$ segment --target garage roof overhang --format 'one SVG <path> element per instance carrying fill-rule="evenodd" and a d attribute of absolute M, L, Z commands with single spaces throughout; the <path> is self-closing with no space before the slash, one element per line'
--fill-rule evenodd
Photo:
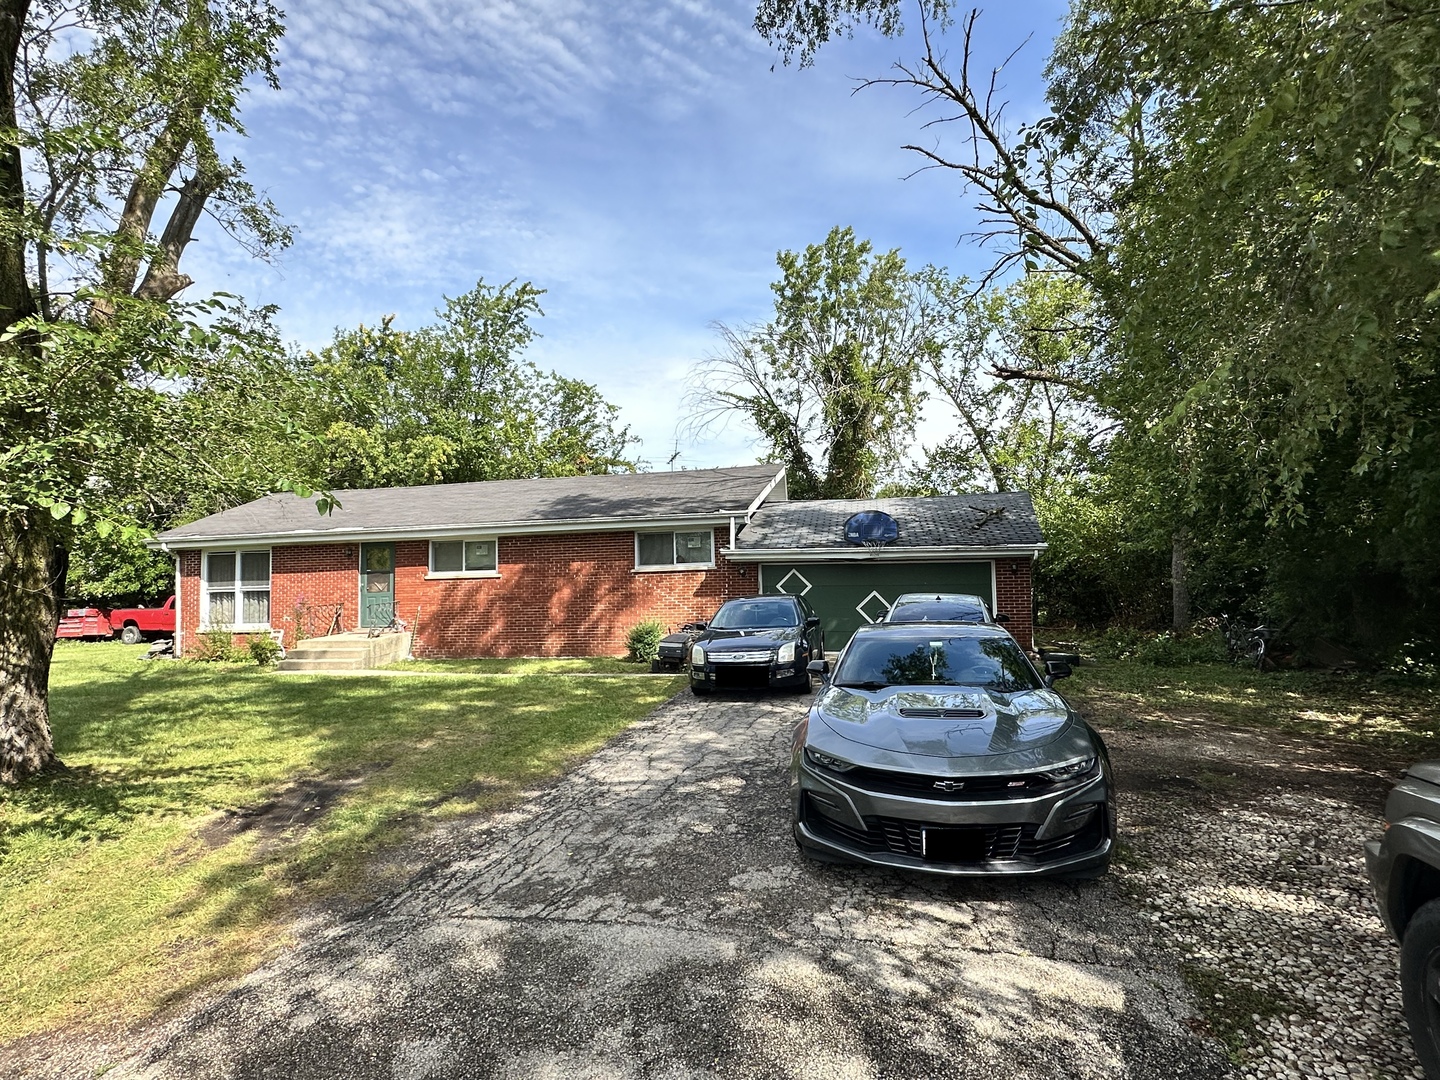
<path fill-rule="evenodd" d="M 1026 545 L 1006 545 L 983 548 L 952 546 L 879 548 L 845 547 L 742 549 L 723 549 L 721 554 L 731 561 L 744 563 L 885 561 L 898 562 L 972 561 L 999 558 L 1035 558 L 1049 546 L 1042 543 Z"/>
<path fill-rule="evenodd" d="M 478 524 L 354 530 L 300 530 L 274 533 L 207 537 L 203 539 L 172 539 L 165 542 L 155 539 L 146 542 L 149 548 L 167 551 L 229 549 L 240 547 L 264 547 L 305 544 L 323 544 L 482 537 L 498 537 L 542 534 L 656 530 L 726 526 L 745 511 L 738 510 L 732 513 L 675 516 L 661 519 L 611 518 L 590 518 L 539 522 L 523 521 Z"/>

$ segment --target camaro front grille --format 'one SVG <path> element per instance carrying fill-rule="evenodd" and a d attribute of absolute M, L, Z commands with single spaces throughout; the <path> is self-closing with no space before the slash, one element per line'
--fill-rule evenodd
<path fill-rule="evenodd" d="M 725 652 L 717 652 L 708 654 L 708 659 L 715 664 L 740 663 L 748 664 L 767 663 L 773 662 L 775 655 L 772 650 L 734 650 Z"/>
<path fill-rule="evenodd" d="M 937 823 L 871 816 L 864 818 L 864 831 L 824 816 L 807 795 L 806 823 L 813 831 L 851 848 L 873 853 L 889 853 L 940 862 L 949 862 L 959 865 L 1000 860 L 1017 860 L 1042 863 L 1086 852 L 1099 846 L 1103 838 L 1102 814 L 1094 814 L 1074 832 L 1037 840 L 1038 824 L 945 825 Z M 942 852 L 927 850 L 926 833 L 930 834 L 930 846 Z"/>

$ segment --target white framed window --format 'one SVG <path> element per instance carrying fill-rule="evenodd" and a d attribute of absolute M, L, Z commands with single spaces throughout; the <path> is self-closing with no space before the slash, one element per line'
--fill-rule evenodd
<path fill-rule="evenodd" d="M 268 629 L 270 624 L 271 572 L 271 551 L 267 549 L 206 552 L 202 572 L 202 618 L 204 629 L 227 628 L 238 630 Z"/>
<path fill-rule="evenodd" d="M 687 531 L 635 533 L 635 566 L 637 570 L 693 569 L 714 567 L 714 536 L 710 529 Z"/>
<path fill-rule="evenodd" d="M 468 576 L 498 576 L 498 540 L 490 539 L 433 540 L 430 544 L 429 575 L 433 577 Z"/>

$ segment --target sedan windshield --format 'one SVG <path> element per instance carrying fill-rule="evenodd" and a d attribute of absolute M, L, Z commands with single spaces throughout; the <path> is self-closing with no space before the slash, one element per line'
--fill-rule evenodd
<path fill-rule="evenodd" d="M 835 686 L 874 689 L 892 686 L 945 685 L 967 686 L 1007 693 L 1037 689 L 1043 685 L 1015 641 L 1002 637 L 953 637 L 917 628 L 913 633 L 858 636 L 851 643 L 834 675 Z"/>
<path fill-rule="evenodd" d="M 784 598 L 768 599 L 731 600 L 721 607 L 709 625 L 711 629 L 734 630 L 793 627 L 800 624 L 795 602 Z"/>
<path fill-rule="evenodd" d="M 981 607 L 963 603 L 930 600 L 897 604 L 891 609 L 886 622 L 949 622 L 984 623 L 988 621 L 985 610 Z"/>

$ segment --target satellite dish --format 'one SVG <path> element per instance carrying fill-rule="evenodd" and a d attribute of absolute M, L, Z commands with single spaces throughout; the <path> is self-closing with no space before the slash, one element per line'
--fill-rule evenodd
<path fill-rule="evenodd" d="M 898 537 L 898 524 L 892 516 L 880 510 L 867 510 L 855 514 L 846 520 L 844 538 L 847 543 L 857 546 L 877 546 L 894 542 Z"/>

